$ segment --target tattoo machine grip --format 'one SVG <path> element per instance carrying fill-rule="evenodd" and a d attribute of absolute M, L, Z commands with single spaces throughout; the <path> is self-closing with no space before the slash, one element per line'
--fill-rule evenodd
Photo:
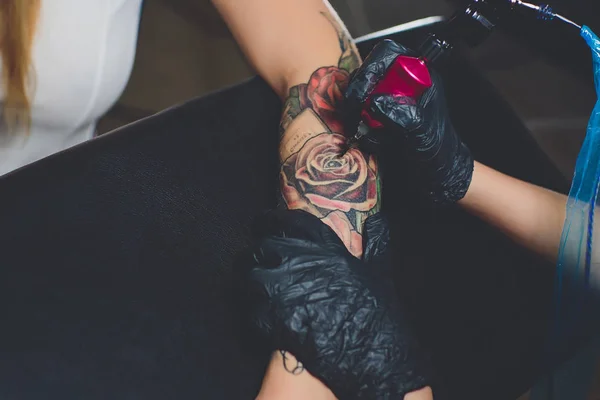
<path fill-rule="evenodd" d="M 475 46 L 483 42 L 492 32 L 502 19 L 513 11 L 522 12 L 533 12 L 536 17 L 545 21 L 549 21 L 555 18 L 581 29 L 579 25 L 560 15 L 554 13 L 550 7 L 546 5 L 540 6 L 520 0 L 471 0 L 469 4 L 455 13 L 444 25 L 441 32 L 430 34 L 420 48 L 421 58 L 402 56 L 397 58 L 384 77 L 378 84 L 366 103 L 361 113 L 362 120 L 367 127 L 373 129 L 382 127 L 381 123 L 375 119 L 370 113 L 371 100 L 374 95 L 389 94 L 417 99 L 427 88 L 431 87 L 431 79 L 426 63 L 433 63 L 439 58 L 444 56 L 452 50 L 453 43 L 458 40 L 464 41 L 471 46 Z"/>
<path fill-rule="evenodd" d="M 383 124 L 371 115 L 370 110 L 371 102 L 374 97 L 380 95 L 390 95 L 397 97 L 418 99 L 426 90 L 432 86 L 432 80 L 425 59 L 406 56 L 398 56 L 386 72 L 384 76 L 377 84 L 366 102 L 361 114 L 362 120 L 369 128 L 374 129 L 383 127 Z"/>

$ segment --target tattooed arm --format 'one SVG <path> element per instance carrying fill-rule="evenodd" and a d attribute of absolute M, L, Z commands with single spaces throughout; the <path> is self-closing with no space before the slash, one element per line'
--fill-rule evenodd
<path fill-rule="evenodd" d="M 284 99 L 284 109 L 280 128 L 281 138 L 279 157 L 281 162 L 281 206 L 293 209 L 302 209 L 319 217 L 336 232 L 355 256 L 362 255 L 362 232 L 364 220 L 371 214 L 379 210 L 379 183 L 376 160 L 354 148 L 340 158 L 346 142 L 341 117 L 338 111 L 351 72 L 359 66 L 360 58 L 351 38 L 337 17 L 322 0 L 255 0 L 251 1 L 213 0 L 251 62 L 257 70 Z"/>
<path fill-rule="evenodd" d="M 349 35 L 329 5 L 320 0 L 213 0 L 247 57 L 261 76 L 268 82 L 284 101 L 283 113 L 280 129 L 281 138 L 279 156 L 281 163 L 280 175 L 281 185 L 280 207 L 302 209 L 315 215 L 334 230 L 353 254 L 358 257 L 362 254 L 362 233 L 364 219 L 379 210 L 379 183 L 376 160 L 354 149 L 340 157 L 346 141 L 338 109 L 351 72 L 360 65 L 360 57 Z M 265 378 L 259 398 L 333 399 L 333 394 L 319 381 L 311 376 L 290 353 L 276 352 Z"/>
<path fill-rule="evenodd" d="M 296 360 L 294 356 L 286 352 L 278 351 L 273 354 L 270 366 L 264 378 L 261 390 L 256 400 L 336 400 L 335 395 L 320 381 L 304 370 L 302 364 Z"/>
<path fill-rule="evenodd" d="M 307 82 L 292 87 L 285 101 L 280 129 L 281 138 L 279 154 L 281 163 L 280 177 L 281 189 L 281 206 L 291 209 L 301 209 L 317 216 L 337 233 L 351 253 L 357 257 L 362 255 L 362 232 L 365 219 L 380 210 L 378 164 L 373 156 L 367 156 L 357 149 L 351 149 L 342 155 L 347 143 L 341 116 L 339 111 L 350 73 L 360 65 L 360 58 L 358 53 L 346 31 L 328 11 L 319 11 L 319 18 L 328 22 L 337 39 L 339 57 L 335 66 L 323 66 L 313 71 Z"/>
<path fill-rule="evenodd" d="M 321 0 L 258 0 L 246 1 L 224 0 L 212 0 L 214 4 L 221 14 L 247 57 L 257 71 L 274 89 L 283 99 L 287 98 L 290 88 L 301 83 L 306 83 L 313 72 L 322 66 L 337 65 L 340 56 L 339 51 L 340 47 L 336 35 L 327 19 L 319 16 L 320 11 L 329 14 L 328 9 Z"/>

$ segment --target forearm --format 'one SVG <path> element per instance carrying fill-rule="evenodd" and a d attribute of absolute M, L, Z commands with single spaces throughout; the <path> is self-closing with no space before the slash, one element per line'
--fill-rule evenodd
<path fill-rule="evenodd" d="M 335 395 L 324 385 L 305 371 L 302 365 L 290 354 L 278 351 L 273 354 L 272 359 L 266 374 L 263 380 L 263 384 L 257 400 L 336 400 Z"/>
<path fill-rule="evenodd" d="M 259 73 L 285 101 L 281 125 L 280 166 L 281 187 L 280 206 L 292 209 L 302 209 L 317 216 L 334 229 L 347 246 L 359 257 L 362 252 L 362 222 L 370 212 L 378 208 L 378 190 L 375 159 L 368 161 L 361 153 L 354 151 L 346 157 L 339 157 L 345 142 L 341 120 L 336 112 L 351 70 L 358 67 L 360 59 L 350 38 L 340 26 L 321 0 L 258 0 L 250 1 L 228 0 L 213 0 L 248 58 Z M 280 352 L 276 352 L 268 369 L 259 399 L 320 399 L 335 398 L 328 388 L 305 371 L 294 369 L 297 373 L 291 373 L 285 364 Z M 365 202 L 365 181 L 372 191 Z M 349 159 L 354 163 L 344 165 Z"/>
<path fill-rule="evenodd" d="M 346 143 L 342 119 L 338 113 L 350 72 L 359 66 L 360 58 L 349 36 L 320 0 L 310 0 L 302 3 L 302 13 L 295 18 L 294 44 L 294 57 L 289 57 L 283 69 L 284 108 L 280 128 L 281 137 L 279 150 L 280 168 L 280 207 L 291 209 L 301 209 L 318 217 L 335 231 L 353 255 L 362 256 L 362 229 L 365 218 L 379 209 L 379 190 L 376 159 L 365 156 L 356 149 L 342 156 Z M 294 358 L 291 354 L 283 353 L 284 357 L 275 355 L 266 376 L 261 398 L 265 400 L 288 397 L 280 392 L 293 390 L 298 399 L 336 399 L 332 392 L 306 372 L 290 378 L 288 365 L 282 364 L 286 357 Z M 282 374 L 288 377 L 280 385 L 274 383 Z"/>
<path fill-rule="evenodd" d="M 293 356 L 288 354 L 286 363 L 287 369 L 280 366 L 284 364 L 284 359 L 280 352 L 275 352 L 270 365 L 264 379 L 262 388 L 256 400 L 335 400 L 336 398 L 333 393 L 310 375 L 304 372 L 301 366 Z M 408 394 L 402 399 L 394 399 L 397 400 L 433 400 L 433 394 L 431 388 L 428 387 Z M 295 369 L 297 373 L 292 373 Z"/>
<path fill-rule="evenodd" d="M 362 254 L 362 233 L 364 221 L 380 209 L 380 184 L 377 161 L 374 156 L 365 154 L 354 148 L 348 150 L 345 128 L 340 110 L 351 72 L 359 66 L 360 58 L 348 34 L 332 15 L 324 8 L 315 9 L 313 20 L 316 26 L 328 25 L 328 29 L 324 29 L 320 42 L 335 42 L 338 48 L 322 61 L 314 59 L 313 66 L 317 66 L 315 70 L 296 70 L 296 77 L 304 82 L 292 87 L 285 101 L 280 129 L 281 137 L 279 152 L 281 167 L 280 171 L 281 207 L 292 209 L 300 209 L 315 215 L 334 230 L 352 254 L 359 258 Z M 306 42 L 304 46 L 319 48 L 319 42 L 310 43 Z M 336 59 L 334 66 L 326 63 L 328 59 Z"/>
<path fill-rule="evenodd" d="M 513 178 L 487 167 L 479 163 L 475 163 L 475 168 L 471 185 L 467 195 L 458 203 L 465 209 L 501 231 L 517 243 L 554 263 L 557 258 L 561 235 L 566 215 L 566 196 L 554 192 Z"/>
<path fill-rule="evenodd" d="M 280 132 L 281 136 L 280 153 L 281 207 L 301 209 L 319 217 L 335 231 L 354 255 L 358 257 L 362 254 L 362 230 L 364 220 L 379 209 L 379 181 L 376 159 L 353 149 L 342 157 L 346 142 L 344 128 L 339 111 L 350 73 L 360 65 L 360 58 L 348 33 L 322 0 L 257 0 L 253 1 L 213 0 L 246 54 L 257 70 L 285 100 Z"/>
<path fill-rule="evenodd" d="M 250 1 L 230 0 L 212 0 L 228 25 L 241 48 L 256 70 L 274 89 L 282 98 L 286 98 L 290 88 L 300 83 L 307 82 L 312 72 L 322 66 L 338 65 L 339 47 L 338 38 L 327 19 L 319 16 L 321 12 L 329 14 L 328 9 L 322 0 L 254 0 Z"/>

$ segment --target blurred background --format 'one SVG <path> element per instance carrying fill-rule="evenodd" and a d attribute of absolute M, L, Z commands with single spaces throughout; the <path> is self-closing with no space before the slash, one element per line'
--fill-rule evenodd
<path fill-rule="evenodd" d="M 235 84 L 254 75 L 231 36 L 208 0 L 146 0 L 143 11 L 136 62 L 130 82 L 120 101 L 101 122 L 99 127 L 101 134 L 192 98 Z M 506 99 L 531 132 L 544 151 L 549 155 L 566 177 L 572 177 L 575 162 L 595 100 L 592 76 L 582 72 L 586 69 L 565 69 L 560 56 L 554 58 L 530 45 L 531 35 L 521 32 L 525 37 L 499 30 L 485 44 L 467 52 L 470 58 Z M 355 37 L 424 17 L 451 14 L 461 0 L 330 0 Z M 573 19 L 584 17 L 588 0 L 573 0 L 568 2 L 555 1 L 556 11 L 568 11 Z M 540 43 L 542 47 L 559 47 L 551 43 Z M 584 6 L 573 8 L 579 2 Z"/>

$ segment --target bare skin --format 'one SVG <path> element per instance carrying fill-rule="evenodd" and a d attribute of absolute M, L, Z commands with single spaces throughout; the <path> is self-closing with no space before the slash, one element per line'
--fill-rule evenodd
<path fill-rule="evenodd" d="M 476 162 L 472 182 L 466 196 L 458 203 L 465 209 L 501 231 L 518 244 L 554 263 L 557 261 L 558 250 L 566 214 L 567 197 L 549 190 L 508 176 Z"/>

